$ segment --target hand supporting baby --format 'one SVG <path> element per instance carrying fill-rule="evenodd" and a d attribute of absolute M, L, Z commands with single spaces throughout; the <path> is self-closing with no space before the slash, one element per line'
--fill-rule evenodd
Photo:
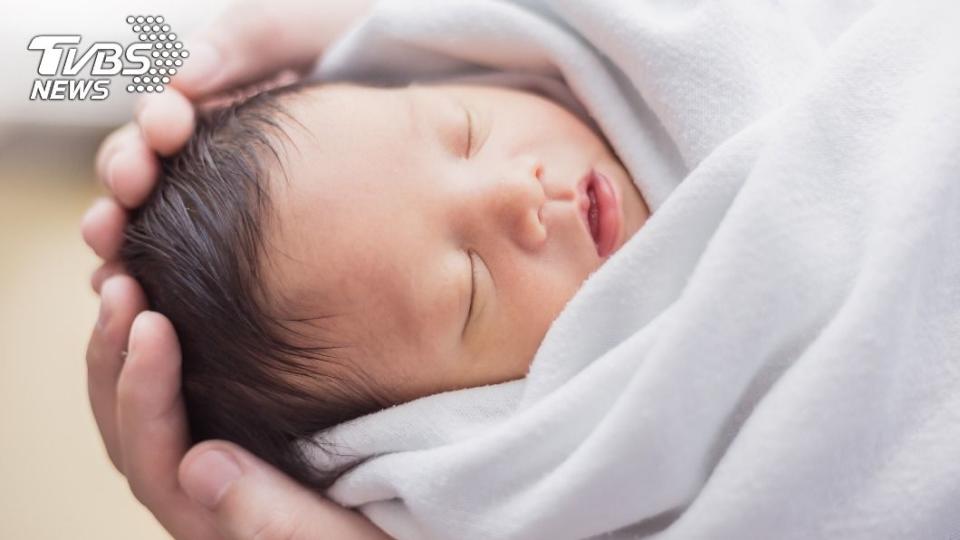
<path fill-rule="evenodd" d="M 284 70 L 304 71 L 331 40 L 366 8 L 363 2 L 275 2 L 268 5 L 248 2 L 233 7 L 189 46 L 193 55 L 165 92 L 138 103 L 136 120 L 112 133 L 101 146 L 96 161 L 97 174 L 114 196 L 94 203 L 82 222 L 83 238 L 104 262 L 91 278 L 93 287 L 101 296 L 100 315 L 87 348 L 88 388 L 91 406 L 111 461 L 127 478 L 132 492 L 176 539 L 323 538 L 386 538 L 385 534 L 359 514 L 316 495 L 236 445 L 221 441 L 207 441 L 192 448 L 180 388 L 180 347 L 174 329 L 165 316 L 149 311 L 141 286 L 125 273 L 118 259 L 128 210 L 143 204 L 155 185 L 159 164 L 154 152 L 169 156 L 185 144 L 194 128 L 193 103 L 238 86 L 265 80 Z"/>

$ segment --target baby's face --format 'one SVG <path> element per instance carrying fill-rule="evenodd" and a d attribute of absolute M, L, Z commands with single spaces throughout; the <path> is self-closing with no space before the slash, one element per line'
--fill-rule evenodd
<path fill-rule="evenodd" d="M 267 287 L 280 318 L 302 323 L 298 329 L 310 342 L 333 346 L 331 363 L 321 369 L 363 384 L 389 402 L 402 402 L 441 391 L 501 382 L 524 376 L 548 328 L 585 279 L 644 224 L 649 212 L 628 174 L 600 136 L 564 108 L 541 96 L 503 88 L 461 85 L 436 85 L 386 89 L 328 84 L 310 89 L 288 100 L 288 111 L 302 126 L 285 121 L 292 144 L 282 159 L 284 171 L 272 171 L 273 217 L 266 234 Z M 612 212 L 603 212 L 599 249 L 584 211 L 591 198 L 583 189 L 592 169 L 609 179 L 616 201 Z M 589 185 L 591 195 L 604 191 L 603 185 Z"/>

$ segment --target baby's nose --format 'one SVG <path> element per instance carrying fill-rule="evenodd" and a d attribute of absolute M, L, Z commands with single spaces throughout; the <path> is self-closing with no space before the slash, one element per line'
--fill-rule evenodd
<path fill-rule="evenodd" d="M 523 156 L 518 159 L 515 165 L 504 180 L 502 194 L 503 198 L 498 200 L 502 214 L 503 223 L 507 226 L 514 241 L 524 249 L 535 250 L 542 246 L 548 234 L 542 221 L 542 208 L 547 199 L 542 180 L 544 169 L 542 161 L 534 156 Z"/>

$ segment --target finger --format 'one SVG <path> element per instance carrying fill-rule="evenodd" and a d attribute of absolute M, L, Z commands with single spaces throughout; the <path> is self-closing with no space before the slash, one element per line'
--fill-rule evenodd
<path fill-rule="evenodd" d="M 155 312 L 145 311 L 137 315 L 130 332 L 129 351 L 117 384 L 117 407 L 118 433 L 125 475 L 134 494 L 176 538 L 216 538 L 215 530 L 205 511 L 184 495 L 177 479 L 177 468 L 189 445 L 189 435 L 183 402 L 180 392 L 180 350 L 174 328 L 167 318 Z"/>
<path fill-rule="evenodd" d="M 316 2 L 282 2 L 274 3 L 247 1 L 236 4 L 205 31 L 187 42 L 186 48 L 191 53 L 182 68 L 171 81 L 171 85 L 194 100 L 212 95 L 222 91 L 261 80 L 285 69 L 304 71 L 317 59 L 326 44 L 331 41 L 333 31 L 343 27 L 347 18 L 354 15 L 358 7 L 334 5 Z M 362 6 L 365 2 L 343 2 L 338 4 L 357 4 Z"/>
<path fill-rule="evenodd" d="M 133 490 L 140 500 L 149 506 L 151 500 L 176 491 L 177 486 L 175 477 L 177 466 L 189 443 L 184 409 L 180 393 L 180 350 L 174 330 L 166 318 L 156 312 L 144 311 L 137 316 L 130 331 L 128 355 L 117 384 L 117 408 L 119 429 L 125 472 Z M 141 499 L 140 494 L 149 494 Z"/>
<path fill-rule="evenodd" d="M 180 149 L 188 140 L 194 129 L 194 108 L 188 99 L 178 91 L 172 89 L 161 94 L 155 94 L 147 96 L 139 103 L 137 110 L 137 120 L 147 146 L 163 156 L 171 155 Z"/>
<path fill-rule="evenodd" d="M 321 538 L 354 539 L 384 539 L 389 537 L 359 513 L 342 507 L 301 486 L 272 467 L 234 444 L 222 441 L 208 441 L 195 446 L 182 461 L 179 473 L 180 481 L 186 491 L 192 498 L 212 511 L 215 523 L 223 536 L 231 540 L 272 539 L 301 540 Z"/>
<path fill-rule="evenodd" d="M 135 208 L 142 204 L 155 186 L 159 172 L 159 163 L 156 156 L 141 134 L 138 132 L 128 137 L 111 158 L 106 167 L 106 182 L 116 199 L 127 208 Z"/>
<path fill-rule="evenodd" d="M 127 219 L 126 212 L 117 202 L 109 198 L 103 197 L 94 202 L 84 216 L 81 222 L 81 234 L 84 240 L 101 259 L 108 260 L 114 259 L 118 256 L 123 240 L 123 232 Z"/>
<path fill-rule="evenodd" d="M 92 410 L 108 454 L 117 469 L 123 472 L 123 466 L 119 440 L 117 435 L 116 406 L 117 381 L 124 362 L 123 356 L 132 322 L 137 313 L 146 308 L 146 300 L 138 284 L 128 276 L 118 276 L 106 281 L 102 287 L 100 314 L 88 344 L 86 356 L 88 394 Z"/>
<path fill-rule="evenodd" d="M 106 186 L 106 172 L 110 160 L 116 153 L 121 148 L 133 137 L 138 137 L 138 128 L 133 122 L 129 122 L 108 135 L 99 147 L 95 161 L 95 171 L 97 176 Z"/>
<path fill-rule="evenodd" d="M 91 286 L 95 293 L 100 294 L 102 289 L 103 283 L 111 277 L 125 273 L 125 269 L 121 261 L 117 260 L 112 260 L 103 264 L 94 271 L 91 277 Z"/>

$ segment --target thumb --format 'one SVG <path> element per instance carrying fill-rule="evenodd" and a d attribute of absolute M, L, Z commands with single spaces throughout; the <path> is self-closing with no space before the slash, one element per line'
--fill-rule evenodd
<path fill-rule="evenodd" d="M 247 0 L 232 5 L 200 34 L 188 40 L 185 47 L 190 55 L 171 82 L 172 86 L 192 100 L 204 98 L 226 90 L 271 78 L 284 70 L 293 69 L 301 72 L 306 71 L 319 56 L 332 37 L 323 30 L 328 26 L 319 10 L 323 2 L 265 2 Z"/>
<path fill-rule="evenodd" d="M 189 497 L 212 512 L 215 523 L 223 536 L 230 540 L 300 540 L 324 538 L 351 539 L 385 539 L 390 538 L 359 513 L 345 508 L 296 483 L 276 469 L 237 446 L 223 441 L 207 441 L 196 446 L 184 457 L 179 470 L 179 481 Z"/>

